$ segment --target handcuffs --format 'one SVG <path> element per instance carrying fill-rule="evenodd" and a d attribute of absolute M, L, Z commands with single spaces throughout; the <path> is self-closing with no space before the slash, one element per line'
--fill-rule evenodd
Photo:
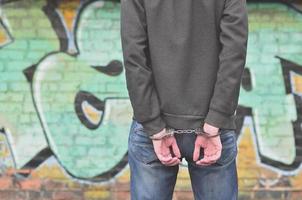
<path fill-rule="evenodd" d="M 166 137 L 170 137 L 175 135 L 173 134 L 189 133 L 193 133 L 193 132 L 197 135 L 202 135 L 209 138 L 215 137 L 220 135 L 221 133 L 221 129 L 219 129 L 218 133 L 214 135 L 204 131 L 203 128 L 199 127 L 194 129 L 176 129 L 167 127 L 165 132 L 164 132 L 160 135 L 154 136 L 156 135 L 149 136 L 150 139 L 155 140 L 160 140 Z"/>

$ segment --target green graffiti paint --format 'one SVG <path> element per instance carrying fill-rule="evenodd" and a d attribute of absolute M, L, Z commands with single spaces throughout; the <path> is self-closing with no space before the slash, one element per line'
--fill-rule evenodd
<path fill-rule="evenodd" d="M 62 53 L 56 53 L 46 56 L 38 65 L 34 74 L 33 85 L 34 100 L 52 150 L 60 162 L 69 173 L 78 178 L 102 179 L 104 174 L 113 170 L 120 163 L 126 164 L 124 157 L 127 152 L 127 140 L 131 119 L 131 106 L 125 86 L 124 73 L 114 74 L 98 72 L 94 67 L 100 65 L 104 66 L 113 59 L 122 60 L 121 48 L 115 45 L 120 42 L 118 37 L 112 39 L 112 35 L 118 36 L 120 29 L 112 29 L 110 34 L 108 34 L 108 28 L 102 26 L 103 22 L 106 26 L 114 21 L 118 21 L 119 4 L 114 4 L 111 2 L 102 2 L 100 1 L 91 3 L 84 7 L 82 11 L 77 25 L 76 36 L 79 51 L 79 55 L 75 57 Z M 84 91 L 94 97 L 95 101 L 89 101 L 86 99 L 75 101 L 78 93 Z M 94 117 L 96 125 L 99 121 L 100 125 L 93 130 L 81 122 L 79 116 L 92 123 Z M 82 114 L 77 113 L 75 109 L 75 102 L 82 108 Z M 97 103 L 101 101 L 104 105 L 98 108 Z M 114 15 L 107 15 L 113 11 Z M 96 23 L 100 25 L 96 29 Z M 55 88 L 51 92 L 49 88 Z"/>
<path fill-rule="evenodd" d="M 1 6 L 2 16 L 7 23 L 7 27 L 11 34 L 13 41 L 9 44 L 1 48 L 0 59 L 0 64 L 3 68 L 0 74 L 1 86 L 5 92 L 0 92 L 0 126 L 5 128 L 5 132 L 12 150 L 12 156 L 15 163 L 14 166 L 18 168 L 22 167 L 35 156 L 38 152 L 47 147 L 47 143 L 36 111 L 33 103 L 30 89 L 30 85 L 23 73 L 23 70 L 39 61 L 47 53 L 58 49 L 58 40 L 53 40 L 56 36 L 47 19 L 41 9 L 45 2 L 41 0 L 34 4 L 27 4 L 23 1 L 9 3 Z M 47 36 L 40 32 L 42 27 L 35 25 L 28 29 L 27 24 L 33 24 L 38 20 L 43 25 L 43 29 L 48 31 Z"/>
<path fill-rule="evenodd" d="M 297 119 L 297 112 L 292 112 L 296 106 L 292 95 L 286 95 L 281 65 L 279 59 L 274 56 L 280 56 L 298 62 L 302 63 L 296 59 L 302 52 L 302 42 L 300 38 L 302 30 L 302 15 L 281 4 L 275 3 L 265 4 L 257 3 L 253 3 L 248 5 L 249 17 L 249 36 L 247 62 L 246 66 L 250 69 L 252 80 L 252 91 L 241 90 L 239 104 L 252 108 L 256 137 L 258 145 L 257 145 L 260 155 L 285 164 L 290 164 L 295 160 L 296 153 L 293 127 L 291 122 Z"/>

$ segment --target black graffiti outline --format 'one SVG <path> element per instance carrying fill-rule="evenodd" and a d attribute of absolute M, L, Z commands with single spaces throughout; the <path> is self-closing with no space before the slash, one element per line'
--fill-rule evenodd
<path fill-rule="evenodd" d="M 54 156 L 57 161 L 67 174 L 72 177 L 81 180 L 87 180 L 91 182 L 97 182 L 108 181 L 117 175 L 128 163 L 128 152 L 126 152 L 120 161 L 115 164 L 112 168 L 102 173 L 91 178 L 78 177 L 73 174 L 67 169 L 65 168 L 63 164 L 57 156 L 51 149 L 49 140 L 46 133 L 45 128 L 43 123 L 34 98 L 33 91 L 33 77 L 37 67 L 41 62 L 49 56 L 63 52 L 58 51 L 54 51 L 42 57 L 36 64 L 29 67 L 23 70 L 25 76 L 29 83 L 30 87 L 31 95 L 34 107 L 43 131 L 44 136 L 45 136 L 48 147 L 44 148 L 22 167 L 20 169 L 32 169 L 36 168 L 51 156 Z M 128 99 L 127 97 L 123 98 L 124 97 L 117 97 L 113 98 L 105 98 L 105 100 L 110 99 Z M 106 70 L 104 71 L 111 75 L 110 71 Z M 30 174 L 21 174 L 24 176 L 28 176 Z M 112 73 L 115 75 L 119 75 L 119 73 Z M 91 67 L 94 69 L 96 67 Z M 111 62 L 109 63 L 112 66 Z M 98 97 L 93 97 L 96 98 Z"/>
<path fill-rule="evenodd" d="M 22 71 L 30 85 L 31 95 L 34 107 L 43 131 L 48 146 L 41 150 L 26 163 L 20 169 L 35 169 L 45 161 L 53 155 L 59 164 L 69 176 L 82 180 L 87 180 L 93 182 L 108 181 L 121 171 L 128 163 L 128 152 L 126 152 L 120 161 L 115 164 L 112 168 L 102 173 L 91 178 L 78 177 L 73 174 L 64 167 L 63 163 L 61 163 L 59 158 L 54 154 L 50 147 L 50 143 L 46 133 L 45 128 L 38 111 L 36 103 L 33 96 L 33 77 L 37 67 L 45 58 L 53 54 L 62 53 L 62 52 L 67 54 L 70 56 L 75 56 L 79 54 L 70 55 L 67 51 L 67 48 L 69 40 L 60 40 L 60 50 L 51 52 L 45 55 L 35 64 L 28 67 Z M 90 66 L 97 71 L 110 76 L 116 76 L 123 72 L 123 67 L 121 61 L 117 60 L 111 60 L 107 65 L 103 66 Z M 66 30 L 63 25 L 55 21 L 59 19 L 51 17 L 56 16 L 50 12 L 44 6 L 44 12 L 48 14 L 51 23 L 52 19 L 56 22 L 55 26 L 52 22 L 53 27 L 54 31 L 59 29 L 62 31 L 58 33 L 64 35 L 67 37 Z M 94 0 L 92 1 L 86 1 L 81 5 L 79 10 L 74 20 L 75 24 L 74 29 L 73 28 L 74 34 L 77 30 L 78 24 L 82 13 L 89 4 L 100 0 Z M 21 175 L 22 177 L 26 177 L 31 174 L 21 173 L 18 172 L 17 175 Z M 127 97 L 123 98 L 111 98 L 114 99 L 128 99 Z M 49 7 L 55 12 L 54 7 Z M 75 37 L 76 48 L 78 48 Z M 88 128 L 92 129 L 92 127 L 86 126 Z M 86 125 L 80 120 L 84 126 Z M 80 53 L 79 49 L 77 53 Z M 85 92 L 84 90 L 80 92 Z M 101 124 L 101 120 L 99 124 Z"/>
<path fill-rule="evenodd" d="M 255 142 L 257 147 L 257 150 L 261 163 L 270 166 L 278 168 L 280 170 L 289 171 L 293 171 L 299 168 L 302 162 L 302 125 L 301 127 L 302 121 L 302 98 L 292 92 L 290 80 L 290 70 L 302 75 L 302 67 L 298 64 L 283 58 L 279 56 L 274 56 L 280 60 L 283 74 L 284 84 L 286 88 L 286 94 L 290 94 L 294 96 L 295 102 L 296 107 L 298 115 L 298 119 L 292 123 L 296 150 L 296 155 L 294 161 L 290 164 L 286 164 L 282 162 L 272 159 L 264 155 L 259 151 L 260 145 L 256 134 Z M 239 135 L 243 126 L 243 123 L 245 116 L 251 117 L 253 122 L 255 122 L 253 115 L 252 108 L 239 105 L 237 109 L 237 116 L 236 123 L 237 127 L 238 127 L 236 131 L 238 136 Z M 243 76 L 242 83 L 243 88 L 248 89 L 248 91 L 252 90 L 252 86 L 249 69 L 245 67 L 245 71 Z M 256 130 L 255 123 L 252 122 L 253 130 Z"/>
<path fill-rule="evenodd" d="M 11 33 L 10 32 L 8 28 L 5 24 L 1 18 L 0 19 L 0 24 L 3 28 L 5 32 L 6 36 L 7 35 L 9 39 L 9 41 L 4 44 L 0 46 L 0 49 L 14 42 L 15 40 Z"/>
<path fill-rule="evenodd" d="M 295 102 L 295 107 L 298 114 L 297 116 L 297 120 L 296 121 L 292 121 L 292 125 L 293 129 L 295 142 L 296 152 L 295 160 L 290 164 L 285 164 L 271 159 L 262 155 L 261 157 L 261 161 L 269 165 L 275 166 L 279 168 L 280 169 L 287 171 L 291 171 L 297 169 L 298 169 L 302 162 L 302 126 L 301 128 L 302 120 L 302 115 L 301 117 L 302 111 L 301 107 L 302 103 L 302 98 L 296 94 L 294 94 L 291 87 L 290 78 L 290 71 L 293 71 L 301 75 L 302 75 L 302 66 L 294 62 L 288 60 L 279 56 L 274 56 L 280 60 L 282 72 L 286 93 L 287 94 L 289 94 L 293 95 Z"/>

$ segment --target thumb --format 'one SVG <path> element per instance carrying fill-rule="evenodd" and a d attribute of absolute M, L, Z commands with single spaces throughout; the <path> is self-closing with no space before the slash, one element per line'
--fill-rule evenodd
<path fill-rule="evenodd" d="M 200 153 L 200 147 L 201 149 L 200 145 L 200 143 L 199 145 L 196 141 L 195 143 L 193 156 L 193 160 L 196 161 L 198 160 Z"/>
<path fill-rule="evenodd" d="M 180 158 L 181 156 L 181 154 L 178 146 L 176 141 L 175 140 L 172 144 L 172 148 L 173 152 L 174 153 L 176 157 Z"/>
<path fill-rule="evenodd" d="M 205 136 L 200 136 L 199 140 L 200 139 L 199 141 L 200 145 L 202 148 L 206 148 L 207 147 L 208 139 L 208 138 L 203 137 Z"/>

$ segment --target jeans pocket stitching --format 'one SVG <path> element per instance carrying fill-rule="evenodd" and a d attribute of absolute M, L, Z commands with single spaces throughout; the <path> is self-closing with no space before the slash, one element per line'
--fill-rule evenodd
<path fill-rule="evenodd" d="M 158 160 L 158 158 L 154 151 L 151 147 L 147 147 L 136 145 L 129 147 L 129 150 L 138 161 L 146 165 L 148 165 L 152 163 L 154 161 Z M 143 153 L 144 151 L 145 153 L 145 154 Z"/>
<path fill-rule="evenodd" d="M 238 149 L 237 151 L 237 145 L 234 145 L 236 146 L 232 146 L 234 147 L 230 149 L 223 149 L 222 152 L 221 157 L 216 161 L 217 165 L 221 166 L 225 166 L 232 162 L 235 158 L 236 159 Z M 223 152 L 223 151 L 227 151 L 228 152 Z"/>
<path fill-rule="evenodd" d="M 131 139 L 131 143 L 134 145 L 144 147 L 153 147 L 152 143 L 148 141 L 145 141 L 139 140 L 139 138 L 136 138 L 141 136 L 132 136 Z"/>
<path fill-rule="evenodd" d="M 229 133 L 231 134 L 224 137 L 224 136 L 221 137 L 222 147 L 224 149 L 228 149 L 234 147 L 236 145 L 237 145 L 236 137 L 235 133 Z"/>
<path fill-rule="evenodd" d="M 147 135 L 144 131 L 144 129 L 139 127 L 140 128 L 135 129 L 134 132 L 136 134 L 144 136 L 148 136 Z"/>
<path fill-rule="evenodd" d="M 152 140 L 147 136 L 145 132 L 138 130 L 133 130 L 133 134 L 131 134 L 131 138 L 130 138 L 133 143 L 134 144 L 140 146 L 146 147 L 150 147 L 152 146 L 153 148 Z"/>
<path fill-rule="evenodd" d="M 146 134 L 145 134 L 143 126 L 138 122 L 136 121 L 134 121 L 135 125 L 133 129 L 133 132 L 138 134 L 141 135 L 146 136 Z M 142 132 L 144 133 L 141 133 Z"/>

